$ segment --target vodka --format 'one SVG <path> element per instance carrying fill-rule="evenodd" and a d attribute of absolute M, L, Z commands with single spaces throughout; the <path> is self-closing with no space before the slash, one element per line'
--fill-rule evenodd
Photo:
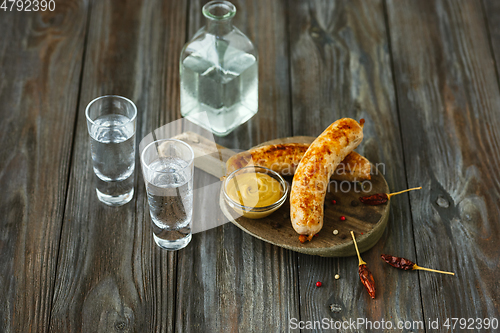
<path fill-rule="evenodd" d="M 202 57 L 195 52 L 188 56 L 181 62 L 181 112 L 184 117 L 193 122 L 212 131 L 216 135 L 222 136 L 227 134 L 235 128 L 249 119 L 258 112 L 258 63 L 255 56 L 227 45 L 222 42 L 211 52 L 212 56 Z M 205 123 L 207 116 L 209 124 Z"/>
<path fill-rule="evenodd" d="M 101 116 L 94 120 L 90 130 L 90 134 L 91 152 L 94 172 L 96 176 L 96 188 L 99 199 L 109 204 L 120 203 L 133 196 L 133 191 L 134 179 L 133 175 L 135 166 L 135 127 L 128 117 L 118 114 L 107 114 Z"/>
<path fill-rule="evenodd" d="M 187 162 L 178 157 L 162 157 L 155 160 L 148 165 L 149 170 L 144 171 L 150 173 L 144 177 L 147 179 L 146 186 L 150 213 L 153 224 L 153 233 L 156 242 L 160 244 L 165 248 L 174 250 L 191 240 L 191 224 L 193 205 L 192 176 Z"/>

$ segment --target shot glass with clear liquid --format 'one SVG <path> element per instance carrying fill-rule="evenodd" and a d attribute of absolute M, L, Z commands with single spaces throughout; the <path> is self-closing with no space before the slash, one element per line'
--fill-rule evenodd
<path fill-rule="evenodd" d="M 109 95 L 97 98 L 90 102 L 85 111 L 90 139 L 92 160 L 95 177 L 97 197 L 103 203 L 113 206 L 118 206 L 128 203 L 134 196 L 135 144 L 137 109 L 134 103 L 125 97 Z"/>
<path fill-rule="evenodd" d="M 157 246 L 167 250 L 179 250 L 188 245 L 191 240 L 191 226 L 193 206 L 193 188 L 194 152 L 189 145 L 179 140 L 171 139 L 164 139 L 154 141 L 147 145 L 141 153 L 141 165 L 147 193 L 150 214 L 152 222 L 153 236 Z"/>

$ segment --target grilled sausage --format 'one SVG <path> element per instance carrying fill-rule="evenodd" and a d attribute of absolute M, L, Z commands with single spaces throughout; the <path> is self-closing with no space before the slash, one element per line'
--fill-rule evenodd
<path fill-rule="evenodd" d="M 282 144 L 268 145 L 256 148 L 233 155 L 226 163 L 226 175 L 242 167 L 253 165 L 265 167 L 277 172 L 283 176 L 289 176 L 293 175 L 300 161 L 309 147 L 309 144 L 299 143 Z M 360 181 L 372 179 L 370 174 L 371 168 L 370 162 L 364 157 L 355 152 L 351 152 L 338 166 L 335 172 L 332 176 L 332 179 L 342 181 Z"/>
<path fill-rule="evenodd" d="M 323 225 L 323 207 L 329 179 L 332 174 L 341 161 L 359 145 L 363 138 L 363 134 L 362 127 L 365 121 L 362 119 L 359 124 L 355 120 L 348 118 L 342 118 L 330 125 L 310 146 L 304 155 L 297 167 L 293 180 L 290 197 L 290 214 L 292 225 L 296 232 L 302 235 L 306 235 L 309 240 L 320 231 Z"/>

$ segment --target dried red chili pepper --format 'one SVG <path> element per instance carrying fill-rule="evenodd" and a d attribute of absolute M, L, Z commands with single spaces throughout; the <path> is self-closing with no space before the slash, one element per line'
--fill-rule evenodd
<path fill-rule="evenodd" d="M 358 270 L 361 281 L 365 287 L 372 299 L 375 299 L 375 291 L 376 293 L 374 279 L 371 273 L 366 266 L 366 264 L 363 264 L 359 265 Z"/>
<path fill-rule="evenodd" d="M 407 259 L 393 256 L 392 255 L 382 254 L 381 257 L 385 262 L 394 267 L 405 270 L 413 270 L 414 268 L 415 263 Z"/>
<path fill-rule="evenodd" d="M 363 203 L 369 205 L 380 205 L 386 203 L 389 199 L 388 195 L 385 193 L 379 193 L 368 196 L 358 198 Z"/>
<path fill-rule="evenodd" d="M 452 272 L 448 272 L 431 269 L 419 266 L 411 261 L 405 258 L 392 256 L 393 255 L 382 254 L 381 257 L 384 261 L 394 267 L 405 270 L 422 270 L 440 273 L 445 274 L 456 275 Z"/>
<path fill-rule="evenodd" d="M 418 188 L 413 188 L 405 190 L 398 192 L 388 194 L 386 193 L 379 193 L 368 196 L 358 198 L 363 203 L 369 205 L 380 205 L 388 202 L 392 196 L 407 192 L 409 191 L 421 189 L 423 187 L 416 187 Z"/>
<path fill-rule="evenodd" d="M 374 279 L 372 274 L 367 267 L 366 264 L 361 258 L 354 235 L 353 231 L 351 231 L 351 233 L 354 243 L 358 257 L 359 261 L 358 274 L 359 272 L 360 279 L 372 299 L 375 299 L 375 293 L 376 291 Z"/>

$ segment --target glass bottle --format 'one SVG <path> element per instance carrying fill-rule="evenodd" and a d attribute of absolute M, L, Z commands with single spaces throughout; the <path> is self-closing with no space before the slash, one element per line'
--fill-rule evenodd
<path fill-rule="evenodd" d="M 232 19 L 235 15 L 236 9 L 234 5 L 227 1 L 210 1 L 203 8 L 203 14 L 206 18 L 206 26 L 200 29 L 184 47 L 181 53 L 180 61 L 181 111 L 182 116 L 220 136 L 225 136 L 258 112 L 258 56 L 257 51 L 252 43 L 242 32 L 232 25 Z"/>

